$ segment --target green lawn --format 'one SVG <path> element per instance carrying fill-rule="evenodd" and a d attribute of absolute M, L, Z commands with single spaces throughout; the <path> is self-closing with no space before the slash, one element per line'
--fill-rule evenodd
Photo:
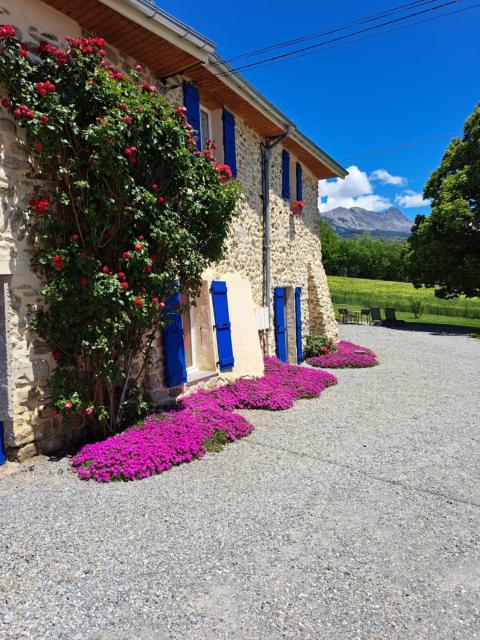
<path fill-rule="evenodd" d="M 457 324 L 457 326 L 473 326 L 477 324 L 472 320 L 480 320 L 480 300 L 461 298 L 450 300 L 441 300 L 436 298 L 433 289 L 415 289 L 412 284 L 403 282 L 393 282 L 332 276 L 327 276 L 334 306 L 371 307 L 393 307 L 398 312 L 408 312 L 411 318 L 411 300 L 421 300 L 423 307 L 422 322 L 433 322 L 437 324 L 451 324 L 454 318 L 462 323 L 465 318 L 465 324 Z M 445 317 L 450 319 L 446 322 Z M 404 318 L 409 321 L 408 317 Z"/>

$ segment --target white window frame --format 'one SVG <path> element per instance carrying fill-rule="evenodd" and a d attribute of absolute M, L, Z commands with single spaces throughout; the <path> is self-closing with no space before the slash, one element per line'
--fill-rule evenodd
<path fill-rule="evenodd" d="M 200 139 L 202 143 L 202 151 L 204 148 L 204 143 L 208 139 L 212 139 L 213 134 L 212 131 L 212 118 L 210 110 L 200 104 Z M 205 140 L 202 140 L 204 137 L 202 129 L 202 111 L 206 113 L 208 121 L 209 135 L 205 137 Z"/>

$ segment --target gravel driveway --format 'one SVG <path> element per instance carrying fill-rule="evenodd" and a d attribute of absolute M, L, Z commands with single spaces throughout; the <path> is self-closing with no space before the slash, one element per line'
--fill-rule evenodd
<path fill-rule="evenodd" d="M 39 461 L 12 474 L 0 471 L 0 639 L 137 640 L 278 640 L 471 640 L 480 637 L 478 614 L 480 577 L 479 550 L 480 500 L 479 489 L 480 341 L 461 335 L 351 326 L 342 328 L 343 336 L 376 350 L 382 365 L 374 369 L 338 371 L 339 386 L 326 390 L 320 399 L 300 401 L 286 413 L 246 412 L 258 428 L 250 437 L 202 460 L 143 481 L 102 485 L 77 481 L 65 462 Z"/>

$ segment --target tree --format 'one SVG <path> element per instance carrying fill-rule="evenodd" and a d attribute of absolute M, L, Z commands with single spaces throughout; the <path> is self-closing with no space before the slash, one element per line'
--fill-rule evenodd
<path fill-rule="evenodd" d="M 328 275 L 336 275 L 341 276 L 396 281 L 405 279 L 405 243 L 388 242 L 382 239 L 373 239 L 370 233 L 365 232 L 357 239 L 344 239 L 338 236 L 332 227 L 325 220 L 321 219 L 320 224 L 320 234 L 322 245 L 323 264 Z"/>
<path fill-rule="evenodd" d="M 456 138 L 449 145 L 439 168 L 432 173 L 425 187 L 424 196 L 432 200 L 432 210 L 429 216 L 417 216 L 409 240 L 409 270 L 413 284 L 417 287 L 424 286 L 437 287 L 436 295 L 441 298 L 457 297 L 462 294 L 468 297 L 480 297 L 480 104 L 475 110 L 465 123 L 463 139 Z"/>
<path fill-rule="evenodd" d="M 36 65 L 10 25 L 0 25 L 0 82 L 9 91 L 2 103 L 25 133 L 24 143 L 31 154 L 36 187 L 21 212 L 31 245 L 32 265 L 43 281 L 44 308 L 39 310 L 30 328 L 48 342 L 57 365 L 52 377 L 53 410 L 65 417 L 80 413 L 94 427 L 99 420 L 111 431 L 136 418 L 145 407 L 139 383 L 157 330 L 169 322 L 164 300 L 177 288 L 195 298 L 206 266 L 222 257 L 224 240 L 240 194 L 227 165 L 216 164 L 210 145 L 204 152 L 196 150 L 196 137 L 181 105 L 174 110 L 145 80 L 140 65 L 126 75 L 105 63 L 104 40 L 99 38 L 68 38 L 65 50 L 42 42 L 36 51 L 42 62 Z"/>

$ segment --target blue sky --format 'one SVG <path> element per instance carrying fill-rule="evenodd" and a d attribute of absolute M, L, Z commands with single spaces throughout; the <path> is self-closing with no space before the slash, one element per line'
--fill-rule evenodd
<path fill-rule="evenodd" d="M 358 205 L 378 209 L 395 203 L 412 219 L 417 213 L 428 213 L 429 206 L 419 206 L 425 181 L 439 163 L 449 138 L 374 156 L 348 160 L 352 156 L 462 130 L 462 125 L 480 98 L 480 6 L 471 10 L 404 30 L 257 69 L 242 71 L 246 78 L 290 117 L 298 127 L 327 152 L 351 170 L 351 175 L 343 184 L 321 184 L 325 207 Z M 325 30 L 402 4 L 401 0 L 345 0 L 341 3 L 281 0 L 245 0 L 233 3 L 202 3 L 191 0 L 158 0 L 160 6 L 216 42 L 218 52 L 225 58 L 314 32 Z M 418 19 L 474 5 L 476 0 L 462 0 Z"/>

